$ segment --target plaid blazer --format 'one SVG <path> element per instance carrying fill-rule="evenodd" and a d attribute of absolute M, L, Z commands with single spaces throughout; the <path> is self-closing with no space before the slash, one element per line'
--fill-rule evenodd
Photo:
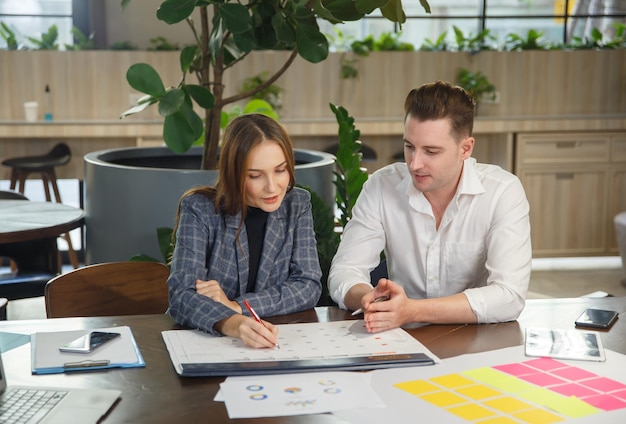
<path fill-rule="evenodd" d="M 321 272 L 318 260 L 309 193 L 304 189 L 295 188 L 287 193 L 279 209 L 268 214 L 262 250 L 254 293 L 246 293 L 249 268 L 247 235 L 244 223 L 237 240 L 237 232 L 241 215 L 226 216 L 215 210 L 212 200 L 201 194 L 195 194 L 182 200 L 175 247 L 168 284 L 169 294 L 169 314 L 180 324 L 217 334 L 213 327 L 216 322 L 235 314 L 233 310 L 195 291 L 196 279 L 218 281 L 227 298 L 237 301 L 242 307 L 244 314 L 249 314 L 242 302 L 247 299 L 261 317 L 287 314 L 312 308 L 316 305 L 321 293 Z"/>

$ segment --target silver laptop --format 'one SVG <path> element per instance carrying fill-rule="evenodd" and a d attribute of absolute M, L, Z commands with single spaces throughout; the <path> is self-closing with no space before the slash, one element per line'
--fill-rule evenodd
<path fill-rule="evenodd" d="M 29 423 L 66 424 L 71 422 L 82 423 L 97 423 L 107 412 L 121 395 L 120 391 L 116 390 L 94 389 L 55 388 L 24 386 L 7 386 L 6 378 L 2 364 L 2 359 L 0 354 L 0 423 Z"/>

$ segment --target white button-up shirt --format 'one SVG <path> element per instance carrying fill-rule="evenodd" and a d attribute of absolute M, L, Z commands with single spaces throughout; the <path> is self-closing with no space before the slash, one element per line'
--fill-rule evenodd
<path fill-rule="evenodd" d="M 523 187 L 517 177 L 495 165 L 478 164 L 472 157 L 465 161 L 461 178 L 455 195 L 445 211 L 438 229 L 431 206 L 424 195 L 413 186 L 406 163 L 398 163 L 389 165 L 375 172 L 366 182 L 353 210 L 352 218 L 345 228 L 339 248 L 333 260 L 328 281 L 331 297 L 344 309 L 344 298 L 350 288 L 359 283 L 370 283 L 369 272 L 379 264 L 380 252 L 384 250 L 390 279 L 403 286 L 408 297 L 415 299 L 442 297 L 464 292 L 479 323 L 502 322 L 516 319 L 523 309 L 530 276 L 532 259 L 528 202 Z"/>

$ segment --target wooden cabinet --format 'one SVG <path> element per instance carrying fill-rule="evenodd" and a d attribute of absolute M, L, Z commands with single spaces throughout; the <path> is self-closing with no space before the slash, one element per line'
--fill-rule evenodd
<path fill-rule="evenodd" d="M 533 256 L 566 256 L 609 255 L 617 253 L 617 247 L 613 219 L 616 214 L 626 209 L 626 133 L 583 132 L 569 133 L 519 133 L 516 138 L 515 172 L 520 178 L 525 188 L 530 205 L 531 232 L 533 247 Z"/>

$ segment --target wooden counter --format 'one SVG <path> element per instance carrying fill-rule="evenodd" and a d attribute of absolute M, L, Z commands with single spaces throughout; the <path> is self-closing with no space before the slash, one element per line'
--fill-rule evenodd
<path fill-rule="evenodd" d="M 0 121 L 0 159 L 45 153 L 55 144 L 62 141 L 69 144 L 73 154 L 72 161 L 66 166 L 58 169 L 59 178 L 82 178 L 83 170 L 82 157 L 91 151 L 126 147 L 162 145 L 162 121 L 131 118 L 123 120 L 27 122 L 23 121 Z M 514 140 L 517 133 L 540 132 L 605 131 L 626 131 L 626 115 L 604 116 L 567 116 L 562 118 L 520 117 L 497 118 L 480 116 L 476 119 L 474 133 L 477 139 L 475 155 L 479 160 L 497 164 L 514 172 L 513 160 Z M 366 163 L 368 170 L 373 171 L 394 161 L 393 156 L 402 151 L 401 137 L 403 128 L 402 119 L 379 119 L 355 117 L 357 129 L 361 131 L 361 140 L 376 151 L 378 156 L 376 161 Z M 323 150 L 336 142 L 338 127 L 336 121 L 315 119 L 307 120 L 286 119 L 281 121 L 285 125 L 297 148 Z M 9 179 L 8 169 L 2 169 L 0 179 Z"/>

